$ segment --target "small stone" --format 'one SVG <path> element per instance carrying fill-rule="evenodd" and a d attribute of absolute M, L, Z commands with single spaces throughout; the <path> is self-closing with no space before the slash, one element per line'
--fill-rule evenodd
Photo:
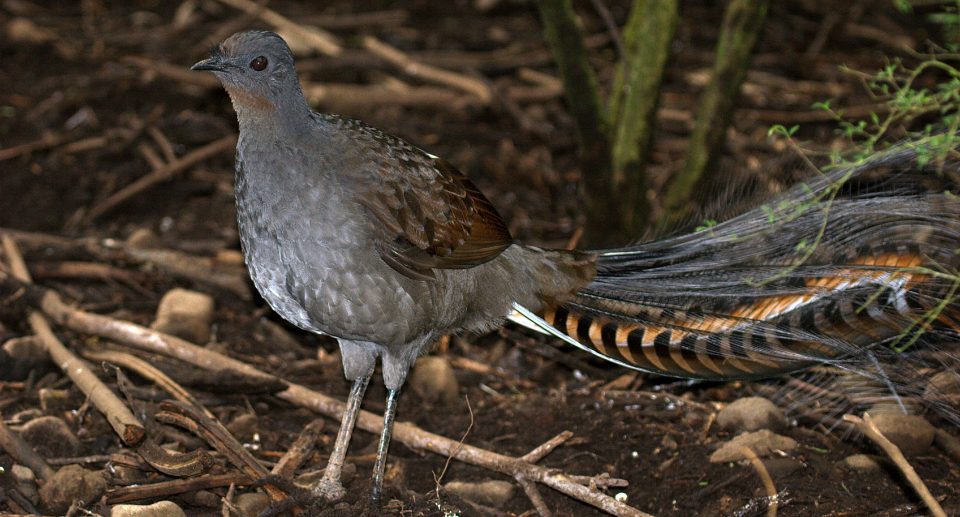
<path fill-rule="evenodd" d="M 243 413 L 234 418 L 226 427 L 236 439 L 242 442 L 249 442 L 253 440 L 259 429 L 258 418 L 256 414 L 250 413 Z"/>
<path fill-rule="evenodd" d="M 68 465 L 63 467 L 53 476 L 44 485 L 40 490 L 40 496 L 43 508 L 48 512 L 58 515 L 64 514 L 76 499 L 87 505 L 97 500 L 107 488 L 107 483 L 102 473 L 95 471 L 88 471 L 77 465 Z"/>
<path fill-rule="evenodd" d="M 31 372 L 41 375 L 52 365 L 49 360 L 47 352 L 39 342 L 31 337 L 21 337 L 7 340 L 0 349 L 0 379 L 15 381 L 25 380 Z"/>
<path fill-rule="evenodd" d="M 717 425 L 722 428 L 740 432 L 745 431 L 749 432 L 764 429 L 779 431 L 786 427 L 786 419 L 782 410 L 766 398 L 758 397 L 746 397 L 737 400 L 723 408 L 717 415 Z"/>
<path fill-rule="evenodd" d="M 417 359 L 410 377 L 409 384 L 414 391 L 424 400 L 430 402 L 438 402 L 442 404 L 454 404 L 459 398 L 459 384 L 452 367 L 445 358 L 437 356 L 428 356 Z"/>
<path fill-rule="evenodd" d="M 129 235 L 126 240 L 126 244 L 131 247 L 141 249 L 154 249 L 161 248 L 162 244 L 160 238 L 151 230 L 147 228 L 138 228 Z"/>
<path fill-rule="evenodd" d="M 185 503 L 207 508 L 219 508 L 222 502 L 220 496 L 208 490 L 199 490 L 188 494 L 184 494 L 183 499 Z"/>
<path fill-rule="evenodd" d="M 39 503 L 39 494 L 35 475 L 32 470 L 22 465 L 16 464 L 11 467 L 11 474 L 17 485 L 17 490 L 35 505 Z"/>
<path fill-rule="evenodd" d="M 214 299 L 206 294 L 177 288 L 169 291 L 163 296 L 157 310 L 156 321 L 150 326 L 155 330 L 180 337 L 194 343 L 203 344 L 208 343 L 210 336 L 210 327 L 213 319 Z"/>
<path fill-rule="evenodd" d="M 111 506 L 110 517 L 186 517 L 185 512 L 176 504 L 170 501 L 161 501 L 148 505 L 120 504 Z"/>
<path fill-rule="evenodd" d="M 249 492 L 238 495 L 233 503 L 244 517 L 255 517 L 269 507 L 270 501 L 267 495 L 259 492 Z"/>
<path fill-rule="evenodd" d="M 43 388 L 39 390 L 38 395 L 40 402 L 40 407 L 45 414 L 54 416 L 62 414 L 75 408 L 79 405 L 79 401 L 74 400 L 70 390 Z"/>
<path fill-rule="evenodd" d="M 444 485 L 444 489 L 453 494 L 468 500 L 481 504 L 491 506 L 495 508 L 502 508 L 514 496 L 514 484 L 509 482 L 498 480 L 488 480 L 479 482 L 465 482 L 453 481 Z"/>
<path fill-rule="evenodd" d="M 855 454 L 845 458 L 838 464 L 842 467 L 856 472 L 867 473 L 878 472 L 883 469 L 882 459 L 877 456 L 864 454 Z"/>
<path fill-rule="evenodd" d="M 721 463 L 748 459 L 743 448 L 749 448 L 760 457 L 768 456 L 775 451 L 787 451 L 795 449 L 798 445 L 796 441 L 791 438 L 776 434 L 766 429 L 741 434 L 725 443 L 711 455 L 709 461 L 713 463 Z"/>
<path fill-rule="evenodd" d="M 42 416 L 26 423 L 21 429 L 20 434 L 23 439 L 30 444 L 37 453 L 46 458 L 74 457 L 78 455 L 80 448 L 80 442 L 76 436 L 62 419 L 54 416 Z"/>
<path fill-rule="evenodd" d="M 227 266 L 236 266 L 240 267 L 244 265 L 244 258 L 241 251 L 230 249 L 217 250 L 215 258 L 218 263 Z"/>
<path fill-rule="evenodd" d="M 34 336 L 26 336 L 9 339 L 3 343 L 3 348 L 11 358 L 34 362 L 43 362 L 47 360 L 49 356 L 44 346 Z"/>
<path fill-rule="evenodd" d="M 871 416 L 875 424 L 882 434 L 901 449 L 905 455 L 915 455 L 927 451 L 933 443 L 936 432 L 935 428 L 921 416 L 890 412 L 882 412 L 875 414 L 871 412 Z"/>

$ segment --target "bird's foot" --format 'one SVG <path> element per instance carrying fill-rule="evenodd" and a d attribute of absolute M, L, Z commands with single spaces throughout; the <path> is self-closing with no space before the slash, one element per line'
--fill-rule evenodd
<path fill-rule="evenodd" d="M 324 475 L 316 484 L 312 489 L 313 494 L 331 502 L 339 500 L 344 498 L 347 493 L 340 480 L 331 476 Z"/>
<path fill-rule="evenodd" d="M 269 475 L 257 481 L 256 485 L 262 487 L 268 485 L 272 486 L 286 494 L 287 498 L 279 501 L 275 501 L 258 515 L 258 517 L 271 517 L 283 514 L 297 507 L 305 508 L 312 506 L 316 498 L 311 491 L 298 485 L 291 480 L 277 475 Z"/>

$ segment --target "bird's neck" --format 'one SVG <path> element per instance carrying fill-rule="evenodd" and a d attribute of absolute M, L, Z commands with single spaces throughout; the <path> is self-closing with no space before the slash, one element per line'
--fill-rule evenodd
<path fill-rule="evenodd" d="M 227 88 L 228 92 L 237 115 L 241 133 L 252 131 L 263 133 L 273 132 L 278 136 L 285 134 L 296 134 L 309 124 L 311 111 L 302 95 L 291 95 L 278 102 L 240 89 Z"/>

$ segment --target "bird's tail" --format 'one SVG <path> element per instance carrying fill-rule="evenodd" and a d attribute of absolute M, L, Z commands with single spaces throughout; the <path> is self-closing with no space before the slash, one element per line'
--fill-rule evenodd
<path fill-rule="evenodd" d="M 901 148 L 857 165 L 828 172 L 794 188 L 772 202 L 730 220 L 688 234 L 634 246 L 596 252 L 597 276 L 570 299 L 536 314 L 516 305 L 512 319 L 627 367 L 664 375 L 700 379 L 765 378 L 818 365 L 845 365 L 878 350 L 913 350 L 933 336 L 949 334 L 953 345 L 960 331 L 960 198 L 956 197 L 960 164 L 935 160 L 924 163 L 925 152 L 916 148 Z M 960 349 L 944 351 L 956 358 Z"/>

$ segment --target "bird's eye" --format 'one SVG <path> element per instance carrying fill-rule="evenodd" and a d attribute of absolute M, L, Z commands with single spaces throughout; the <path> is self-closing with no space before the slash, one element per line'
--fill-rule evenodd
<path fill-rule="evenodd" d="M 262 56 L 258 56 L 251 61 L 249 65 L 252 70 L 259 71 L 263 71 L 267 67 L 268 61 L 266 57 Z"/>

